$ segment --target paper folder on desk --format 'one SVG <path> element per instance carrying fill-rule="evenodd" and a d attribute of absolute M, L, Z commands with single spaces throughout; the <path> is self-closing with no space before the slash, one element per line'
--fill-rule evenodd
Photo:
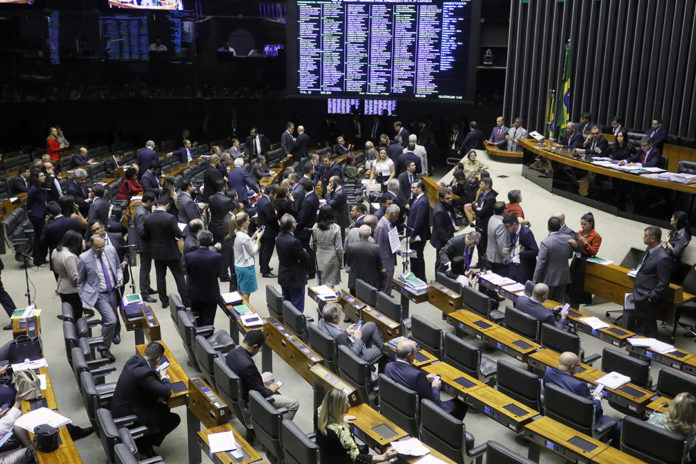
<path fill-rule="evenodd" d="M 243 299 L 240 293 L 235 291 L 236 292 L 233 292 L 225 293 L 221 295 L 225 304 L 232 305 L 240 305 L 243 301 Z"/>
<path fill-rule="evenodd" d="M 227 432 L 214 433 L 208 435 L 208 440 L 210 448 L 210 453 L 213 454 L 220 452 L 230 451 L 236 459 L 241 459 L 243 455 L 242 450 L 237 446 L 233 431 L 229 431 Z"/>
<path fill-rule="evenodd" d="M 616 389 L 627 383 L 631 381 L 630 377 L 623 375 L 617 372 L 611 372 L 607 374 L 596 380 L 596 383 L 605 385 L 608 389 Z"/>
<path fill-rule="evenodd" d="M 47 424 L 57 428 L 71 423 L 70 419 L 46 407 L 43 407 L 27 413 L 19 417 L 15 422 L 15 426 L 18 426 L 30 432 L 32 432 L 38 425 Z"/>

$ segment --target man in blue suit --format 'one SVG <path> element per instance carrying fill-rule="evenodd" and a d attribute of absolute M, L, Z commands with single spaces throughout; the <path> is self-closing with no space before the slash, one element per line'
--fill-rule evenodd
<path fill-rule="evenodd" d="M 562 315 L 560 321 L 556 322 L 555 314 L 563 307 L 559 306 L 552 309 L 544 307 L 543 304 L 548 298 L 549 287 L 545 284 L 539 283 L 534 286 L 531 298 L 524 295 L 519 297 L 515 303 L 516 309 L 527 314 L 544 323 L 560 328 L 564 328 L 566 321 L 566 316 Z"/>
<path fill-rule="evenodd" d="M 467 410 L 466 406 L 457 402 L 457 400 L 441 401 L 440 396 L 441 381 L 433 374 L 428 374 L 412 365 L 417 351 L 415 342 L 408 340 L 403 340 L 398 343 L 396 351 L 397 359 L 387 364 L 384 371 L 385 375 L 395 382 L 415 391 L 420 399 L 426 398 L 432 401 L 448 413 L 459 419 L 463 419 Z"/>
<path fill-rule="evenodd" d="M 276 186 L 272 184 L 266 187 L 264 193 L 257 203 L 258 223 L 259 227 L 264 227 L 265 231 L 260 242 L 259 258 L 260 270 L 263 277 L 270 278 L 278 277 L 270 271 L 273 269 L 269 265 L 275 244 L 276 237 L 280 231 L 278 217 L 275 210 L 271 204 L 276 197 Z"/>
<path fill-rule="evenodd" d="M 510 260 L 508 277 L 512 278 L 518 282 L 523 284 L 532 279 L 536 264 L 536 259 L 539 249 L 533 234 L 529 228 L 520 224 L 518 217 L 514 214 L 507 214 L 503 219 L 503 223 L 509 235 L 510 239 L 509 251 L 510 255 Z"/>
<path fill-rule="evenodd" d="M 306 267 L 308 279 L 313 279 L 316 274 L 315 257 L 314 252 L 310 246 L 310 240 L 315 222 L 320 203 L 318 197 L 314 191 L 314 186 L 311 180 L 307 178 L 300 179 L 305 193 L 298 215 L 295 236 L 300 239 L 303 247 L 310 256 L 310 261 Z"/>
<path fill-rule="evenodd" d="M 154 161 L 158 159 L 157 153 L 154 149 L 155 145 L 154 141 L 150 140 L 146 142 L 145 147 L 139 150 L 137 155 L 136 162 L 139 167 L 138 178 L 140 179 L 144 173 L 148 170 L 150 166 Z"/>
<path fill-rule="evenodd" d="M 181 163 L 184 164 L 188 163 L 193 160 L 195 156 L 191 149 L 191 144 L 190 140 L 186 139 L 183 141 L 184 145 L 182 148 L 175 150 L 172 154 L 178 157 Z"/>
<path fill-rule="evenodd" d="M 247 170 L 243 166 L 244 162 L 242 158 L 238 158 L 234 160 L 234 169 L 228 173 L 228 185 L 229 189 L 238 191 L 238 200 L 248 206 L 248 199 L 247 186 L 258 193 L 259 189 L 255 183 L 251 178 Z"/>
<path fill-rule="evenodd" d="M 654 147 L 651 137 L 645 136 L 640 141 L 641 150 L 632 155 L 631 157 L 626 160 L 621 160 L 618 164 L 620 165 L 640 163 L 645 168 L 658 166 L 662 157 L 660 151 Z"/>
<path fill-rule="evenodd" d="M 498 149 L 503 150 L 507 150 L 507 141 L 506 136 L 509 130 L 509 129 L 505 124 L 503 116 L 496 117 L 496 126 L 492 130 L 491 135 L 488 140 L 489 143 L 497 146 Z"/>
<path fill-rule="evenodd" d="M 663 120 L 659 118 L 654 118 L 651 123 L 651 127 L 645 131 L 645 135 L 649 137 L 654 145 L 658 150 L 663 151 L 663 145 L 667 138 L 667 131 L 663 127 Z"/>
<path fill-rule="evenodd" d="M 601 393 L 591 395 L 587 384 L 583 381 L 574 377 L 573 375 L 581 365 L 578 357 L 575 353 L 569 352 L 565 352 L 560 355 L 558 368 L 548 368 L 543 378 L 544 385 L 549 383 L 559 386 L 565 390 L 587 399 L 593 400 L 595 407 L 595 428 L 614 420 L 609 416 L 604 416 L 601 404 Z M 615 428 L 613 435 L 615 439 L 620 436 L 621 422 L 617 422 Z"/>
<path fill-rule="evenodd" d="M 566 136 L 561 138 L 559 143 L 553 143 L 554 148 L 558 148 L 573 149 L 582 148 L 585 140 L 582 134 L 575 130 L 575 124 L 572 122 L 568 122 L 566 126 Z"/>
<path fill-rule="evenodd" d="M 406 235 L 410 243 L 410 248 L 416 251 L 416 257 L 410 259 L 411 265 L 411 271 L 421 280 L 426 282 L 424 251 L 425 243 L 431 238 L 430 219 L 431 208 L 428 199 L 424 193 L 425 186 L 423 181 L 419 180 L 412 184 L 412 191 L 414 198 L 408 217 Z"/>
<path fill-rule="evenodd" d="M 278 257 L 278 282 L 281 287 L 283 298 L 290 301 L 299 311 L 304 312 L 305 288 L 307 281 L 307 270 L 310 265 L 310 256 L 301 242 L 294 234 L 296 230 L 296 223 L 293 216 L 286 213 L 280 218 L 280 231 L 275 240 Z"/>
<path fill-rule="evenodd" d="M 222 256 L 218 251 L 212 251 L 209 247 L 214 245 L 213 233 L 204 229 L 197 233 L 198 248 L 185 254 L 184 258 L 188 279 L 188 286 L 190 298 L 191 310 L 198 315 L 198 326 L 214 325 L 216 307 L 221 297 L 218 281 L 218 272 L 221 266 Z"/>

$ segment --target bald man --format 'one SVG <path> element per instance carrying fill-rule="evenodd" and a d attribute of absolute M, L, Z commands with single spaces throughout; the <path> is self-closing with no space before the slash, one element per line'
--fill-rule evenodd
<path fill-rule="evenodd" d="M 297 132 L 298 134 L 295 140 L 294 147 L 294 155 L 296 160 L 300 161 L 308 156 L 308 151 L 310 143 L 310 138 L 305 132 L 304 126 L 300 125 L 297 128 Z"/>
<path fill-rule="evenodd" d="M 565 214 L 562 212 L 555 212 L 550 216 L 558 218 L 561 222 L 561 227 L 559 231 L 562 234 L 567 235 L 574 240 L 576 237 L 576 232 L 566 225 L 565 220 Z"/>
<path fill-rule="evenodd" d="M 533 289 L 532 296 L 528 297 L 524 295 L 519 296 L 514 306 L 519 310 L 533 317 L 541 322 L 563 329 L 567 322 L 565 314 L 561 314 L 561 318 L 557 322 L 555 315 L 562 309 L 562 305 L 554 308 L 547 308 L 542 305 L 548 299 L 549 287 L 543 283 L 537 283 Z"/>
<path fill-rule="evenodd" d="M 350 269 L 348 285 L 350 293 L 355 295 L 355 285 L 356 279 L 361 279 L 370 284 L 380 289 L 383 285 L 383 281 L 386 275 L 386 270 L 383 264 L 380 252 L 380 248 L 374 241 L 370 241 L 372 233 L 372 228 L 368 224 L 364 224 L 358 228 L 359 239 L 348 244 L 345 250 L 345 260 L 346 266 Z"/>

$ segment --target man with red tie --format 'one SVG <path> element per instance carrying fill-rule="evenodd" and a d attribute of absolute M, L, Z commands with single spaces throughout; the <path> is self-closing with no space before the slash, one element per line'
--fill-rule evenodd
<path fill-rule="evenodd" d="M 508 134 L 509 128 L 505 126 L 503 116 L 499 116 L 496 120 L 496 127 L 493 128 L 491 135 L 488 142 L 497 146 L 500 150 L 506 150 L 507 146 L 507 140 L 506 135 Z"/>
<path fill-rule="evenodd" d="M 619 165 L 624 165 L 628 163 L 632 165 L 638 163 L 644 168 L 658 166 L 662 157 L 660 151 L 654 146 L 651 138 L 645 135 L 641 140 L 640 144 L 642 150 L 636 153 L 626 160 L 619 161 Z"/>

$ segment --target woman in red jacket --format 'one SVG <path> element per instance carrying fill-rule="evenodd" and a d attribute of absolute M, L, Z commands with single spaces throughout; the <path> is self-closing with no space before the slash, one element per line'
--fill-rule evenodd
<path fill-rule="evenodd" d="M 47 146 L 46 150 L 50 157 L 52 161 L 59 161 L 59 153 L 63 147 L 61 147 L 59 140 L 59 134 L 57 128 L 51 126 L 47 140 Z"/>
<path fill-rule="evenodd" d="M 136 168 L 130 167 L 125 170 L 124 178 L 120 186 L 119 191 L 117 196 L 118 200 L 130 200 L 132 196 L 137 196 L 142 194 L 143 188 L 141 184 L 137 181 L 137 173 Z"/>
<path fill-rule="evenodd" d="M 576 255 L 571 265 L 571 275 L 572 279 L 569 293 L 571 302 L 575 308 L 582 304 L 587 304 L 591 302 L 592 295 L 584 291 L 585 265 L 587 259 L 596 256 L 599 250 L 603 238 L 595 231 L 595 222 L 592 213 L 585 213 L 581 218 L 581 229 L 576 235 L 576 239 L 570 239 L 569 242 L 575 251 Z"/>

